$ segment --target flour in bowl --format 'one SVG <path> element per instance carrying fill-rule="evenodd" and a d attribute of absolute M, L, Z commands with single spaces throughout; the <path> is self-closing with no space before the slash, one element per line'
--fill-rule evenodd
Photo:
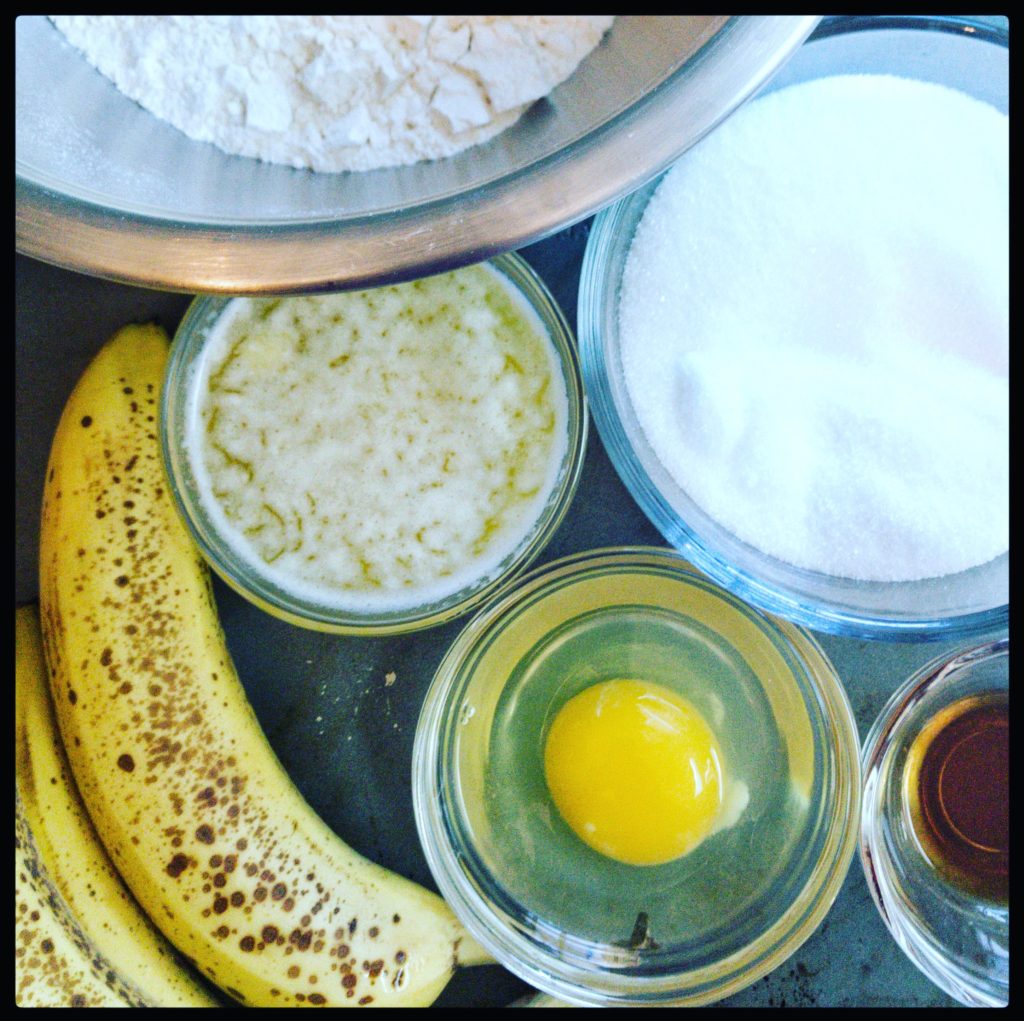
<path fill-rule="evenodd" d="M 404 16 L 334 15 L 308 16 L 82 16 L 52 16 L 64 36 L 125 95 L 196 140 L 211 142 L 227 152 L 319 171 L 368 170 L 449 156 L 488 139 L 513 124 L 530 103 L 547 95 L 596 47 L 613 20 L 611 16 L 496 16 L 492 15 Z"/>

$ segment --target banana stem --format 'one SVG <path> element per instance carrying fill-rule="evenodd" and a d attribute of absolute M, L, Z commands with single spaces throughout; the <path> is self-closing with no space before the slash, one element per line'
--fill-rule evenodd
<path fill-rule="evenodd" d="M 498 963 L 492 955 L 467 933 L 461 938 L 457 952 L 457 964 L 459 968 L 466 968 L 481 965 L 489 965 Z"/>

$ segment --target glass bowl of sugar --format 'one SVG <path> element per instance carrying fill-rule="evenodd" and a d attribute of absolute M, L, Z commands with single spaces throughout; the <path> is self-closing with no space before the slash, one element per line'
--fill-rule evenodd
<path fill-rule="evenodd" d="M 661 178 L 601 213 L 594 223 L 581 274 L 578 325 L 584 378 L 599 433 L 624 484 L 666 539 L 712 579 L 753 605 L 819 631 L 872 639 L 925 640 L 983 634 L 1008 620 L 1008 33 L 963 18 L 829 18 L 764 91 L 689 151 Z"/>

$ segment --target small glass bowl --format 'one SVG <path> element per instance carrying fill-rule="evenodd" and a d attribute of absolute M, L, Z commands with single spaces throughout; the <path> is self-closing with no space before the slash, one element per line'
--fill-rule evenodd
<path fill-rule="evenodd" d="M 815 630 L 866 639 L 935 640 L 980 635 L 1007 624 L 1009 585 L 1008 554 L 960 573 L 912 582 L 860 582 L 795 567 L 746 544 L 707 515 L 672 478 L 651 448 L 639 424 L 624 383 L 618 337 L 618 308 L 622 273 L 637 226 L 660 180 L 656 180 L 598 215 L 591 232 L 582 268 L 578 309 L 578 329 L 584 377 L 598 431 L 620 477 L 644 512 L 669 542 L 710 577 L 751 604 Z M 941 83 L 988 102 L 1005 112 L 1008 104 L 1008 33 L 969 18 L 830 17 L 778 73 L 764 92 L 814 78 L 847 73 L 887 73 Z"/>
<path fill-rule="evenodd" d="M 713 1002 L 754 982 L 792 954 L 823 920 L 848 870 L 856 845 L 860 788 L 857 731 L 848 699 L 830 663 L 812 637 L 789 623 L 761 615 L 701 575 L 673 550 L 623 547 L 579 553 L 536 570 L 481 611 L 460 634 L 439 666 L 420 713 L 413 751 L 413 800 L 420 840 L 439 889 L 475 938 L 516 975 L 550 995 L 578 1005 L 697 1005 Z M 683 857 L 662 865 L 622 864 L 589 848 L 565 824 L 550 800 L 543 772 L 543 748 L 550 722 L 567 700 L 595 682 L 633 677 L 672 688 L 708 721 L 721 746 L 726 791 L 746 790 L 738 817 Z"/>
<path fill-rule="evenodd" d="M 931 661 L 910 677 L 890 699 L 865 740 L 862 755 L 864 786 L 860 847 L 861 862 L 876 906 L 897 943 L 922 972 L 952 997 L 969 1006 L 1005 1006 L 1008 1000 L 1009 972 L 1009 905 L 976 896 L 945 880 L 930 863 L 914 830 L 905 773 L 911 748 L 924 727 L 944 708 L 971 696 L 1008 697 L 1009 641 L 1004 639 Z"/>
<path fill-rule="evenodd" d="M 496 566 L 460 590 L 435 601 L 407 608 L 361 612 L 304 599 L 254 570 L 226 540 L 202 502 L 185 441 L 198 413 L 192 385 L 204 354 L 209 333 L 231 299 L 204 295 L 194 299 L 175 335 L 162 393 L 160 428 L 162 451 L 173 498 L 196 544 L 214 571 L 237 592 L 270 614 L 294 624 L 320 631 L 345 634 L 378 635 L 405 633 L 441 624 L 473 609 L 523 571 L 540 553 L 566 514 L 577 489 L 584 459 L 589 418 L 573 333 L 555 300 L 528 263 L 516 254 L 497 256 L 488 263 L 503 275 L 538 314 L 550 338 L 565 385 L 568 402 L 565 451 L 543 509 L 519 545 Z"/>

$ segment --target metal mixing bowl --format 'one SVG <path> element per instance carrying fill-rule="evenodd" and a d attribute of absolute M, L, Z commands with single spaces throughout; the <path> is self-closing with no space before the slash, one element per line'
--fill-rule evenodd
<path fill-rule="evenodd" d="M 623 16 L 575 74 L 497 138 L 448 159 L 364 173 L 320 174 L 227 155 L 211 144 L 195 142 L 130 101 L 69 45 L 45 16 L 22 16 L 16 22 L 16 150 L 17 248 L 26 254 L 68 268 L 117 280 L 164 289 L 226 293 L 294 293 L 375 285 L 446 270 L 525 245 L 581 219 L 649 180 L 757 90 L 800 45 L 819 20 L 809 16 Z"/>

